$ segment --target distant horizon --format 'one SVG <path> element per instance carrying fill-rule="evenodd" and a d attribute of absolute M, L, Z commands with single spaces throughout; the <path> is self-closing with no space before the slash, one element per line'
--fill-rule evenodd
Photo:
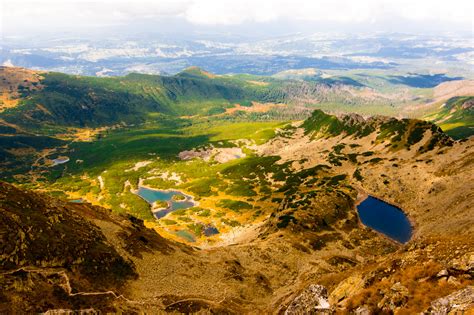
<path fill-rule="evenodd" d="M 153 74 L 174 74 L 190 66 L 197 66 L 217 74 L 244 73 L 259 75 L 272 75 L 285 70 L 311 68 L 324 70 L 375 69 L 394 69 L 426 73 L 439 72 L 472 77 L 474 73 L 474 44 L 473 19 L 474 1 L 460 0 L 449 1 L 371 0 L 350 1 L 344 0 L 218 0 L 141 0 L 130 2 L 123 0 L 77 0 L 65 1 L 53 0 L 23 1 L 19 4 L 11 0 L 3 0 L 0 7 L 1 28 L 0 64 L 75 74 L 102 76 L 117 76 L 133 72 Z"/>
<path fill-rule="evenodd" d="M 474 5 L 472 1 L 464 0 L 443 1 L 373 0 L 350 1 L 344 0 L 326 0 L 316 1 L 294 0 L 261 0 L 257 1 L 239 0 L 162 0 L 156 1 L 140 0 L 133 3 L 105 0 L 95 1 L 77 0 L 67 1 L 51 0 L 35 1 L 29 0 L 20 2 L 9 0 L 5 0 L 1 2 L 0 33 L 3 38 L 40 36 L 45 38 L 65 36 L 65 35 L 100 39 L 111 36 L 118 36 L 122 37 L 148 34 L 186 37 L 213 36 L 236 38 L 268 38 L 301 33 L 305 34 L 318 33 L 372 34 L 381 33 L 402 33 L 418 35 L 439 35 L 450 33 L 473 37 L 474 33 L 473 15 Z"/>

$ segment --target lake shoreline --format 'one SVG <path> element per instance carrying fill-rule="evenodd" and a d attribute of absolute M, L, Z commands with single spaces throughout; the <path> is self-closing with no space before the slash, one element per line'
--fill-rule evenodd
<path fill-rule="evenodd" d="M 163 217 L 170 213 L 175 211 L 172 209 L 173 203 L 172 197 L 168 200 L 161 200 L 167 202 L 167 207 L 154 208 L 154 203 L 160 199 L 154 200 L 156 201 L 151 202 L 141 195 L 139 192 L 141 188 L 160 193 L 165 192 L 178 194 L 184 196 L 185 200 L 175 201 L 177 203 L 188 203 L 193 204 L 189 208 L 195 207 L 199 205 L 199 202 L 194 199 L 194 196 L 179 190 L 170 188 L 164 189 L 154 188 L 143 184 L 143 180 L 141 177 L 138 184 L 137 189 L 130 188 L 130 191 L 141 198 L 145 201 L 150 205 L 150 209 L 153 214 L 157 220 L 159 219 L 156 214 L 163 211 L 168 211 Z"/>
<path fill-rule="evenodd" d="M 415 225 L 411 218 L 406 211 L 404 211 L 402 207 L 396 203 L 389 201 L 385 200 L 385 199 L 374 194 L 370 194 L 366 191 L 360 187 L 356 187 L 357 192 L 358 192 L 356 200 L 354 205 L 354 209 L 356 212 L 359 220 L 359 224 L 363 226 L 369 228 L 376 233 L 383 236 L 387 238 L 398 245 L 402 245 L 403 246 L 407 244 L 414 239 L 415 235 Z M 406 242 L 402 242 L 393 238 L 388 235 L 369 226 L 363 223 L 361 219 L 358 207 L 365 201 L 370 198 L 372 198 L 384 203 L 389 206 L 395 208 L 402 213 L 408 222 L 410 227 L 410 238 Z"/>

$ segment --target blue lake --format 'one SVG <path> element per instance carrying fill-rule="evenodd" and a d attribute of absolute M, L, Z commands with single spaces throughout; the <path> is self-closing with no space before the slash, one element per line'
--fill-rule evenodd
<path fill-rule="evenodd" d="M 54 166 L 66 163 L 70 161 L 71 160 L 67 157 L 65 158 L 57 158 L 52 160 L 53 162 L 53 166 Z"/>
<path fill-rule="evenodd" d="M 139 187 L 137 194 L 149 203 L 152 204 L 156 201 L 164 201 L 168 203 L 168 208 L 164 209 L 154 212 L 155 217 L 159 219 L 163 217 L 167 214 L 174 211 L 181 209 L 185 209 L 190 208 L 196 205 L 191 196 L 186 195 L 178 191 L 172 190 L 165 190 L 151 189 L 143 187 Z M 179 201 L 173 200 L 173 195 L 180 195 L 185 197 L 187 199 Z"/>
<path fill-rule="evenodd" d="M 405 243 L 409 241 L 412 235 L 412 227 L 407 217 L 401 209 L 373 197 L 370 196 L 357 206 L 359 217 L 363 224 L 401 243 Z"/>
<path fill-rule="evenodd" d="M 69 200 L 69 202 L 76 203 L 84 203 L 84 201 L 81 197 L 80 199 L 75 199 Z"/>

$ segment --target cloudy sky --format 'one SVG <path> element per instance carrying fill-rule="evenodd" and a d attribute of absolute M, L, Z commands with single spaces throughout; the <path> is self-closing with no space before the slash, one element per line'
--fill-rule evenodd
<path fill-rule="evenodd" d="M 325 31 L 363 30 L 368 31 L 398 31 L 418 33 L 447 31 L 456 32 L 473 33 L 474 1 L 470 0 L 153 0 L 1 0 L 0 14 L 2 35 L 10 35 L 33 34 L 39 32 L 86 32 L 117 29 L 125 27 L 136 30 L 143 28 L 158 28 L 165 32 L 171 33 L 175 30 L 231 30 L 242 35 L 251 35 L 252 30 L 270 32 L 274 30 L 282 31 L 286 28 L 291 31 L 300 31 L 310 27 Z"/>

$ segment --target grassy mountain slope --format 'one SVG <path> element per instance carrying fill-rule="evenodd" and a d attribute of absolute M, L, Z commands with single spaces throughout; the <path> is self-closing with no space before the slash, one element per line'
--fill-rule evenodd
<path fill-rule="evenodd" d="M 297 108 L 300 104 L 354 99 L 354 90 L 340 84 L 284 81 L 253 76 L 216 76 L 194 67 L 172 77 L 133 74 L 115 78 L 91 78 L 48 73 L 30 77 L 36 84 L 16 78 L 10 85 L 18 94 L 7 96 L 19 100 L 0 114 L 1 176 L 35 192 L 0 183 L 0 235 L 3 248 L 0 267 L 0 312 L 14 311 L 45 312 L 49 310 L 93 308 L 102 312 L 259 313 L 283 313 L 311 283 L 326 286 L 332 310 L 343 313 L 354 312 L 360 306 L 374 313 L 421 313 L 436 299 L 472 286 L 472 259 L 474 160 L 474 138 L 456 142 L 434 124 L 416 119 L 400 119 L 383 116 L 363 117 L 356 114 L 332 115 L 316 109 L 303 121 L 276 120 L 277 109 Z M 359 223 L 356 205 L 369 194 L 402 208 L 413 225 L 413 238 L 406 244 L 399 244 Z M 200 205 L 172 212 L 157 220 L 153 215 L 152 206 L 135 193 L 143 185 L 159 189 L 176 189 L 194 197 Z M 452 110 L 470 109 L 471 100 L 450 104 Z M 288 105 L 262 104 L 267 101 L 273 103 L 290 101 Z M 370 93 L 373 105 L 380 100 Z M 230 106 L 239 110 L 224 113 Z M 445 269 L 448 275 L 437 276 Z M 56 164 L 58 157 L 65 163 Z"/>
<path fill-rule="evenodd" d="M 224 109 L 231 102 L 237 102 L 242 100 L 246 97 L 242 89 L 238 86 L 217 80 L 213 80 L 182 76 L 170 77 L 165 77 L 131 74 L 122 78 L 103 78 L 79 77 L 56 73 L 47 73 L 42 83 L 44 87 L 41 91 L 23 92 L 23 103 L 19 106 L 4 113 L 3 118 L 10 123 L 26 127 L 45 128 L 44 125 L 91 127 L 116 124 L 124 122 L 130 124 L 144 122 L 149 115 L 155 113 L 159 114 L 182 115 L 206 114 L 210 111 Z"/>
<path fill-rule="evenodd" d="M 311 116 L 303 122 L 302 127 L 307 135 L 311 135 L 312 138 L 333 137 L 340 135 L 351 136 L 358 138 L 366 137 L 373 133 L 377 134 L 375 141 L 376 143 L 387 142 L 386 147 L 392 150 L 407 149 L 423 140 L 424 136 L 427 132 L 431 133 L 430 140 L 424 146 L 417 148 L 420 152 L 432 150 L 436 146 L 450 146 L 454 143 L 447 135 L 442 132 L 440 128 L 433 124 L 425 121 L 413 119 L 399 119 L 381 116 L 376 116 L 365 119 L 361 116 L 354 114 L 342 115 L 339 117 L 327 114 L 319 110 L 315 110 Z"/>
<path fill-rule="evenodd" d="M 173 76 L 163 76 L 136 74 L 130 74 L 124 77 L 104 78 L 74 76 L 58 73 L 41 73 L 41 89 L 32 88 L 24 82 L 19 83 L 17 88 L 19 92 L 18 105 L 13 108 L 9 108 L 0 116 L 4 121 L 26 129 L 45 132 L 49 128 L 57 128 L 61 126 L 92 127 L 111 125 L 119 123 L 135 124 L 159 117 L 160 114 L 179 116 L 183 115 L 190 116 L 199 114 L 204 115 L 221 113 L 237 102 L 249 106 L 251 101 L 274 102 L 281 100 L 277 94 L 273 94 L 271 87 L 257 85 L 229 77 L 220 77 L 201 74 L 205 72 L 193 68 Z M 3 79 L 11 80 L 9 72 L 1 72 L 6 75 Z"/>
<path fill-rule="evenodd" d="M 474 96 L 464 96 L 462 97 L 457 97 L 451 98 L 441 105 L 436 112 L 435 112 L 424 117 L 426 119 L 435 123 L 441 127 L 446 133 L 456 139 L 466 138 L 470 136 L 474 135 Z"/>
<path fill-rule="evenodd" d="M 300 125 L 289 128 L 259 148 L 258 153 L 262 155 L 274 155 L 280 157 L 279 163 L 283 165 L 291 164 L 296 172 L 317 173 L 313 180 L 310 174 L 300 187 L 301 181 L 287 181 L 285 186 L 293 182 L 297 184 L 281 204 L 281 212 L 275 216 L 290 226 L 310 224 L 305 219 L 309 217 L 314 223 L 313 211 L 324 210 L 323 206 L 316 207 L 306 201 L 305 195 L 324 189 L 324 184 L 337 186 L 347 183 L 361 193 L 366 193 L 399 206 L 407 214 L 414 229 L 414 236 L 405 249 L 384 257 L 390 257 L 386 262 L 353 269 L 347 273 L 347 278 L 339 283 L 329 294 L 329 300 L 345 308 L 340 309 L 342 313 L 355 312 L 359 306 L 372 313 L 388 312 L 414 314 L 427 308 L 436 295 L 447 295 L 450 290 L 446 281 L 452 276 L 450 283 L 456 279 L 473 279 L 465 274 L 470 272 L 471 249 L 458 257 L 462 267 L 455 267 L 457 259 L 448 263 L 448 279 L 437 275 L 440 266 L 435 263 L 442 260 L 446 262 L 456 255 L 453 251 L 472 243 L 470 236 L 473 232 L 471 215 L 474 210 L 471 203 L 474 173 L 472 156 L 474 141 L 472 137 L 465 141 L 453 141 L 443 133 L 441 129 L 432 124 L 415 120 L 400 120 L 384 117 L 363 118 L 351 115 L 337 117 L 315 111 L 314 115 Z M 339 175 L 333 176 L 325 175 L 327 171 Z M 461 280 L 455 284 L 471 285 Z M 472 308 L 472 302 L 467 302 L 468 308 Z"/>
<path fill-rule="evenodd" d="M 132 74 L 122 77 L 103 78 L 74 76 L 58 73 L 31 73 L 23 69 L 1 71 L 2 81 L 10 83 L 2 87 L 2 95 L 14 95 L 15 106 L 5 106 L 5 110 L 0 114 L 2 128 L 14 126 L 19 129 L 30 130 L 36 133 L 51 134 L 62 132 L 69 127 L 100 127 L 121 124 L 135 124 L 158 119 L 163 115 L 179 116 L 208 115 L 221 114 L 236 104 L 251 106 L 253 102 L 287 104 L 292 108 L 288 113 L 290 118 L 292 111 L 298 111 L 298 107 L 316 107 L 331 111 L 354 111 L 364 113 L 390 114 L 396 112 L 397 107 L 410 102 L 410 98 L 404 90 L 397 94 L 385 94 L 343 78 L 311 81 L 272 78 L 245 75 L 227 76 L 217 76 L 206 72 L 198 68 L 193 67 L 173 76 L 164 76 L 137 74 Z M 18 80 L 18 73 L 23 73 Z"/>
<path fill-rule="evenodd" d="M 405 121 L 380 117 L 369 119 L 351 115 L 339 117 L 318 112 L 301 125 L 282 127 L 265 140 L 253 144 L 254 132 L 241 135 L 248 156 L 222 163 L 198 159 L 180 161 L 177 157 L 158 158 L 149 155 L 150 164 L 133 170 L 137 160 L 114 162 L 93 169 L 93 165 L 77 166 L 70 178 L 67 169 L 52 189 L 78 189 L 82 197 L 89 198 L 86 193 L 100 194 L 107 203 L 112 198 L 125 202 L 131 194 L 125 183 L 136 186 L 139 178 L 152 187 L 181 189 L 199 198 L 200 206 L 169 214 L 160 221 L 147 220 L 146 225 L 171 238 L 174 230 L 186 228 L 195 238 L 193 245 L 208 244 L 196 250 L 164 240 L 137 220 L 85 204 L 72 204 L 34 193 L 25 193 L 5 184 L 1 186 L 6 218 L 15 217 L 9 214 L 11 204 L 20 221 L 34 236 L 43 233 L 39 227 L 54 219 L 56 223 L 47 238 L 56 237 L 57 230 L 69 231 L 71 226 L 78 230 L 65 238 L 73 244 L 77 236 L 85 239 L 84 246 L 104 248 L 109 254 L 117 253 L 132 266 L 137 276 L 130 278 L 119 287 L 80 287 L 73 282 L 74 290 L 85 292 L 108 290 L 123 294 L 124 298 L 101 299 L 96 296 L 72 296 L 60 285 L 65 278 L 57 275 L 58 283 L 30 276 L 50 272 L 50 266 L 38 268 L 33 261 L 5 267 L 4 281 L 9 284 L 3 292 L 7 302 L 23 298 L 17 307 L 39 311 L 61 308 L 69 309 L 91 307 L 104 311 L 190 312 L 265 313 L 283 312 L 309 284 L 322 284 L 328 289 L 331 307 L 341 312 L 350 312 L 363 305 L 375 313 L 398 310 L 416 314 L 428 308 L 432 301 L 472 285 L 471 269 L 464 261 L 471 247 L 472 221 L 472 158 L 473 142 L 439 142 L 430 150 L 420 150 L 442 134 L 440 129 L 414 128 L 418 121 Z M 413 239 L 406 245 L 397 244 L 359 224 L 355 204 L 368 193 L 398 205 L 407 213 L 415 229 Z M 49 304 L 39 303 L 43 298 L 31 293 L 33 287 L 24 285 L 25 272 L 30 284 L 47 287 Z M 211 237 L 203 235 L 200 228 L 209 224 L 217 225 L 220 233 Z M 81 263 L 81 252 L 72 252 L 79 261 L 70 271 L 59 261 L 56 272 L 64 269 L 72 276 Z M 37 249 L 55 257 L 39 236 L 35 237 Z M 436 275 L 444 269 L 456 279 L 444 284 Z M 230 139 L 227 133 L 213 134 L 214 144 Z M 159 176 L 165 172 L 177 174 L 182 182 Z M 30 220 L 20 212 L 31 209 L 39 215 Z M 5 244 L 16 243 L 21 237 L 12 234 Z M 89 243 L 91 234 L 95 235 L 96 246 Z M 101 174 L 103 187 L 94 179 Z M 19 273 L 13 271 L 24 267 L 27 271 Z M 60 257 L 69 256 L 58 249 Z M 74 152 L 80 155 L 81 149 L 76 147 Z M 387 135 L 378 139 L 383 130 Z M 221 238 L 229 243 L 217 243 Z M 89 192 L 86 186 L 97 189 Z"/>
<path fill-rule="evenodd" d="M 15 170 L 16 173 L 26 173 L 31 167 L 31 163 L 38 153 L 48 149 L 64 146 L 66 142 L 52 137 L 28 135 L 18 135 L 12 136 L 0 136 L 0 164 L 2 171 L 2 177 L 5 178 L 12 174 L 9 172 Z"/>

